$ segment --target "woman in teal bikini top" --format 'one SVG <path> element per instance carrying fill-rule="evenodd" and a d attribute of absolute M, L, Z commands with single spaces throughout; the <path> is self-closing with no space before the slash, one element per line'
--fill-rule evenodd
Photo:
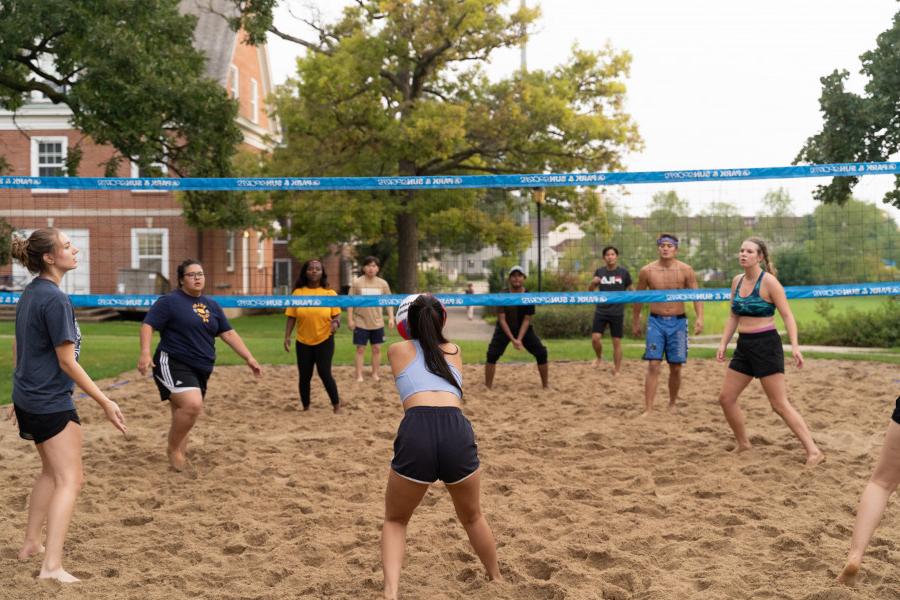
<path fill-rule="evenodd" d="M 776 309 L 775 304 L 767 301 L 760 296 L 760 287 L 765 271 L 762 271 L 749 295 L 745 297 L 740 296 L 740 288 L 744 278 L 743 274 L 737 285 L 731 307 L 732 312 L 738 316 L 755 317 L 770 317 L 774 315 Z"/>

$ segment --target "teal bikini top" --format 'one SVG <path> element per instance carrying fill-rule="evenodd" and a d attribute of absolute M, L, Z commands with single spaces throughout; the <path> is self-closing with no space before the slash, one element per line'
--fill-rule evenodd
<path fill-rule="evenodd" d="M 738 316 L 757 317 L 769 317 L 774 315 L 775 311 L 775 305 L 764 300 L 760 295 L 760 287 L 761 281 L 765 272 L 763 271 L 760 275 L 750 294 L 745 297 L 740 297 L 740 288 L 744 278 L 743 274 L 737 285 L 731 307 L 732 312 Z"/>

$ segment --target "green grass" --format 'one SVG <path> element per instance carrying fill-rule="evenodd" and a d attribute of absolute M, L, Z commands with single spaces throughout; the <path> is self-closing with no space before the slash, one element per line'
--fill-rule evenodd
<path fill-rule="evenodd" d="M 94 379 L 108 378 L 135 368 L 139 352 L 138 334 L 140 322 L 115 321 L 103 323 L 85 323 L 81 325 L 83 340 L 80 362 Z M 231 322 L 261 364 L 295 364 L 294 354 L 285 352 L 282 346 L 285 318 L 280 315 L 262 315 L 236 318 Z M 11 345 L 15 326 L 10 322 L 1 322 L 0 327 L 0 404 L 9 402 L 11 394 L 11 376 L 12 362 Z M 589 340 L 551 340 L 544 340 L 553 361 L 585 361 L 594 358 Z M 807 353 L 807 357 L 849 360 L 862 360 L 900 364 L 900 349 L 894 348 L 868 353 Z M 705 303 L 705 334 L 721 334 L 728 311 L 728 303 Z M 337 334 L 334 364 L 353 365 L 354 350 L 349 330 L 343 325 Z M 873 310 L 884 298 L 847 298 L 827 301 L 833 304 L 833 314 L 853 308 L 860 310 Z M 797 300 L 790 303 L 801 329 L 804 322 L 825 321 L 816 311 L 816 300 Z M 485 341 L 460 341 L 466 363 L 483 362 L 487 346 Z M 241 360 L 224 343 L 218 342 L 218 365 L 242 364 Z M 643 344 L 626 338 L 624 352 L 626 359 L 639 359 L 643 352 Z M 533 359 L 525 352 L 517 352 L 510 347 L 501 362 L 528 362 Z M 691 358 L 713 358 L 715 349 L 691 348 Z M 399 336 L 393 331 L 387 332 L 386 343 L 399 341 Z M 692 304 L 687 309 L 692 313 Z M 778 327 L 783 327 L 779 318 Z"/>

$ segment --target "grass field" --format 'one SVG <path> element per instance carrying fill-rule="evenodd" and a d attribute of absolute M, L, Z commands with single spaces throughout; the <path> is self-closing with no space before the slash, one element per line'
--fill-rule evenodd
<path fill-rule="evenodd" d="M 80 362 L 94 379 L 108 378 L 135 368 L 139 352 L 138 335 L 140 323 L 123 321 L 101 323 L 85 323 L 81 325 L 83 340 Z M 284 317 L 279 314 L 235 318 L 232 323 L 261 364 L 295 364 L 294 354 L 285 352 L 282 346 Z M 11 345 L 14 333 L 14 323 L 3 321 L 0 325 L 0 405 L 10 401 L 12 360 Z M 588 340 L 551 340 L 545 340 L 552 361 L 586 361 L 594 357 Z M 871 353 L 807 353 L 808 358 L 820 358 L 876 361 L 900 365 L 900 349 L 894 348 Z M 705 334 L 720 334 L 728 314 L 728 303 L 705 303 Z M 334 365 L 352 365 L 354 351 L 349 330 L 344 325 L 337 333 Z M 802 344 L 802 324 L 825 319 L 817 312 L 817 300 L 797 300 L 790 303 L 801 328 Z M 853 308 L 860 310 L 873 310 L 883 298 L 848 298 L 825 301 L 832 305 L 833 314 Z M 460 341 L 466 362 L 483 362 L 487 343 L 480 341 Z M 238 364 L 242 362 L 225 344 L 218 343 L 218 365 Z M 643 346 L 640 340 L 625 338 L 625 359 L 639 359 L 643 352 Z M 532 360 L 529 354 L 509 349 L 503 358 L 504 362 Z M 715 356 L 715 349 L 691 348 L 691 358 L 710 358 Z M 391 343 L 400 339 L 396 332 L 388 332 L 386 343 Z M 689 304 L 689 314 L 694 312 Z M 778 327 L 783 328 L 779 318 Z"/>

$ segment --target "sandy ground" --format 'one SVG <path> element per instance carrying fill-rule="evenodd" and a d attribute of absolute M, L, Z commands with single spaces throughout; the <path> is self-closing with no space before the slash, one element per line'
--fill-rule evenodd
<path fill-rule="evenodd" d="M 644 364 L 629 360 L 618 379 L 585 363 L 551 364 L 553 392 L 541 392 L 534 365 L 499 365 L 495 390 L 484 390 L 480 365 L 466 366 L 466 413 L 475 427 L 484 471 L 483 507 L 498 540 L 504 583 L 487 583 L 441 484 L 432 487 L 410 524 L 407 563 L 401 579 L 402 597 L 436 599 L 774 599 L 839 600 L 900 597 L 900 509 L 894 499 L 866 555 L 859 586 L 852 591 L 833 583 L 847 550 L 857 499 L 874 464 L 898 388 L 898 371 L 891 365 L 811 360 L 802 371 L 788 368 L 789 393 L 828 456 L 823 466 L 804 469 L 802 448 L 753 383 L 742 398 L 755 450 L 735 457 L 726 451 L 734 444 L 716 400 L 724 366 L 696 359 L 686 366 L 681 415 L 639 419 Z M 313 410 L 299 413 L 294 368 L 271 367 L 257 384 L 242 367 L 219 368 L 211 380 L 206 413 L 192 436 L 193 471 L 182 475 L 169 470 L 163 452 L 168 415 L 151 382 L 131 371 L 101 384 L 125 410 L 132 436 L 123 440 L 88 399 L 78 401 L 85 426 L 85 484 L 68 537 L 66 567 L 84 582 L 70 586 L 35 581 L 40 559 L 17 562 L 28 492 L 39 465 L 35 451 L 6 423 L 0 423 L 0 598 L 280 599 L 285 598 L 376 598 L 381 588 L 379 545 L 384 489 L 394 433 L 402 414 L 391 379 L 355 384 L 350 367 L 335 370 L 346 411 L 333 416 L 319 381 L 314 381 Z"/>

